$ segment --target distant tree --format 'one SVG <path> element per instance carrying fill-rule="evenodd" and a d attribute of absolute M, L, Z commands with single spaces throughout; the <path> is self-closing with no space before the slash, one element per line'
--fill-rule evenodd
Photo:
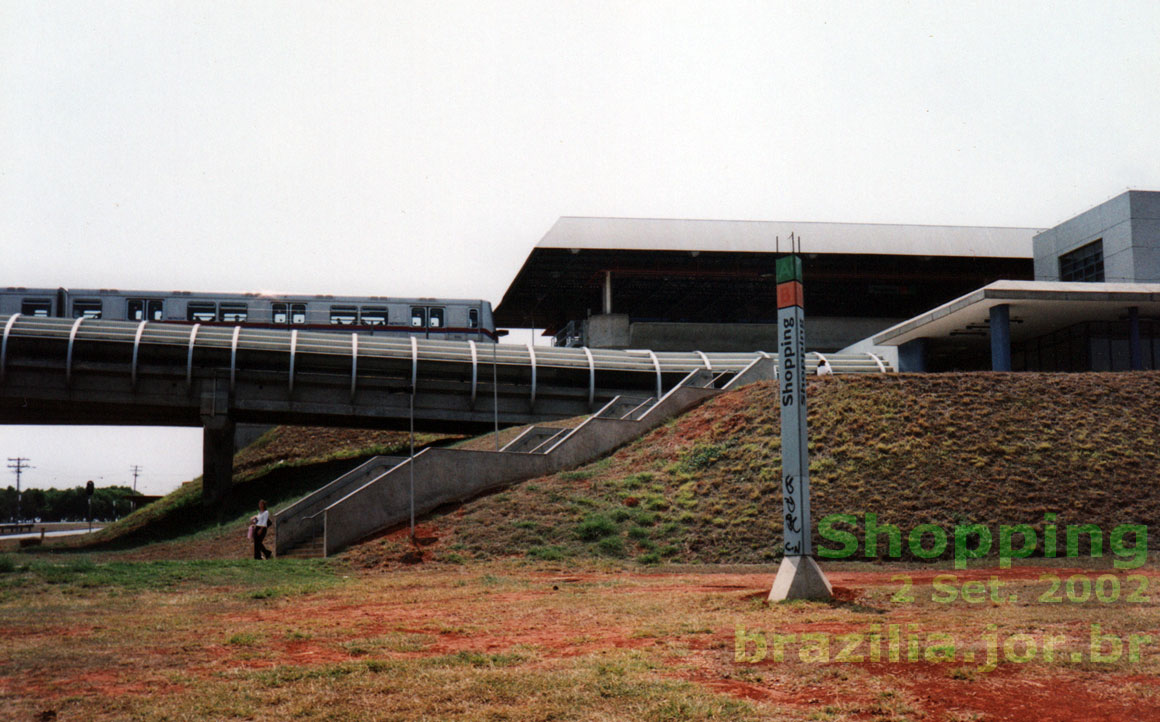
<path fill-rule="evenodd" d="M 15 487 L 9 486 L 0 491 L 0 520 L 6 522 L 15 521 L 17 502 L 17 495 Z"/>
<path fill-rule="evenodd" d="M 25 519 L 39 518 L 43 521 L 84 521 L 88 519 L 89 504 L 84 485 L 68 489 L 29 489 L 22 492 L 21 505 L 21 516 Z M 97 487 L 92 499 L 93 519 L 97 521 L 112 521 L 128 513 L 132 504 L 125 498 L 134 493 L 131 488 L 124 486 Z M 0 490 L 0 520 L 9 521 L 16 517 L 17 496 L 15 488 L 11 486 Z"/>
<path fill-rule="evenodd" d="M 25 519 L 43 519 L 46 511 L 47 497 L 45 490 L 34 488 L 23 492 L 23 496 L 21 500 L 21 510 L 22 514 Z"/>

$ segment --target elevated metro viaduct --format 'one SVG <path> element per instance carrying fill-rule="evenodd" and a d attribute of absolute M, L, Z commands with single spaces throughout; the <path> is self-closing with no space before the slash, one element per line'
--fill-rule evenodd
<path fill-rule="evenodd" d="M 203 426 L 203 497 L 208 505 L 220 502 L 231 486 L 235 424 L 246 423 L 406 429 L 412 424 L 419 430 L 468 432 L 586 415 L 618 395 L 659 397 L 691 371 L 737 372 L 770 355 L 762 352 L 740 353 L 665 352 L 522 346 L 248 328 L 14 316 L 0 316 L 0 423 Z M 826 357 L 835 373 L 892 371 L 874 355 Z"/>

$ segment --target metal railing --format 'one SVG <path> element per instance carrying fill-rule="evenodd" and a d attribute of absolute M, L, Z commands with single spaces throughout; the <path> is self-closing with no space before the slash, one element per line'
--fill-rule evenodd
<path fill-rule="evenodd" d="M 4 336 L 0 342 L 0 383 L 15 343 L 57 341 L 64 345 L 65 375 L 71 375 L 77 347 L 83 344 L 87 350 L 103 347 L 115 348 L 132 359 L 128 370 L 135 382 L 143 350 L 166 351 L 170 364 L 183 362 L 185 379 L 190 383 L 198 358 L 208 355 L 228 361 L 231 384 L 237 372 L 240 354 L 246 354 L 251 364 L 258 357 L 276 356 L 279 368 L 288 369 L 288 382 L 292 390 L 295 375 L 312 369 L 350 373 L 352 394 L 357 387 L 359 372 L 385 364 L 410 366 L 412 380 L 421 366 L 434 369 L 471 365 L 474 395 L 478 381 L 478 366 L 518 367 L 531 372 L 534 388 L 537 369 L 561 369 L 588 373 L 590 390 L 594 390 L 596 372 L 655 373 L 659 390 L 661 376 L 703 369 L 714 372 L 741 371 L 758 358 L 777 358 L 767 352 L 670 352 L 556 347 L 507 344 L 488 345 L 485 352 L 473 341 L 450 341 L 409 338 L 373 337 L 318 332 L 163 323 L 29 317 L 18 315 L 0 316 Z M 834 373 L 881 373 L 892 370 L 872 354 L 827 355 L 826 359 Z M 807 370 L 813 372 L 821 357 L 807 358 Z"/>

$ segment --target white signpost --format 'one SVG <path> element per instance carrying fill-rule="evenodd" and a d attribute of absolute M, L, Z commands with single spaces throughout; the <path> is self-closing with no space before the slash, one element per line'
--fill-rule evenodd
<path fill-rule="evenodd" d="M 777 266 L 779 397 L 781 425 L 781 436 L 784 555 L 768 599 L 773 602 L 794 599 L 828 599 L 832 597 L 832 587 L 812 555 L 807 426 L 805 345 L 801 258 L 794 253 L 778 259 Z"/>

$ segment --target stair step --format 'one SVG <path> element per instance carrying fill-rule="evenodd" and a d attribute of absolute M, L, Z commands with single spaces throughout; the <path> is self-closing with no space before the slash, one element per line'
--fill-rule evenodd
<path fill-rule="evenodd" d="M 560 435 L 562 430 L 558 427 L 540 426 L 532 426 L 526 430 L 502 448 L 501 451 L 512 453 L 529 453 L 541 446 L 545 442 Z"/>
<path fill-rule="evenodd" d="M 322 539 L 311 539 L 296 544 L 283 551 L 279 555 L 280 557 L 303 558 L 307 558 L 320 557 L 324 555 L 324 545 Z"/>
<path fill-rule="evenodd" d="M 613 404 L 604 409 L 599 416 L 603 418 L 613 418 L 617 419 L 624 418 L 628 414 L 651 401 L 653 397 L 634 397 L 622 396 Z"/>

